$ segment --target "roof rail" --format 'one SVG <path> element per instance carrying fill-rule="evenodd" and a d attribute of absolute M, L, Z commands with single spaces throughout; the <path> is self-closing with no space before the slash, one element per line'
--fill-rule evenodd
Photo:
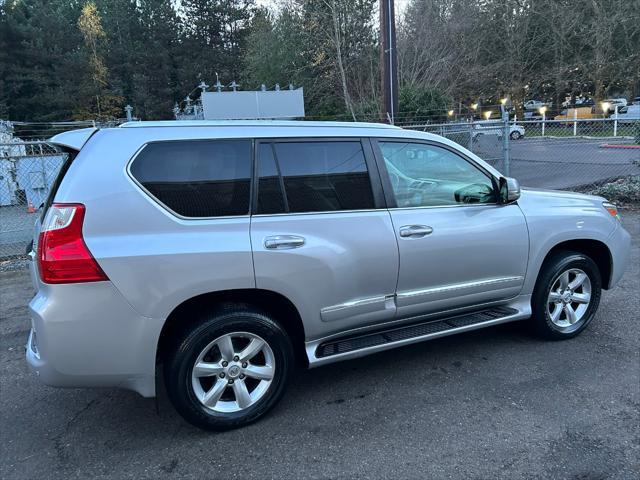
<path fill-rule="evenodd" d="M 379 123 L 353 122 L 321 121 L 272 120 L 172 120 L 170 121 L 147 121 L 129 122 L 121 124 L 120 128 L 168 127 L 240 127 L 244 126 L 285 127 L 326 127 L 359 128 L 396 129 L 401 127 Z"/>

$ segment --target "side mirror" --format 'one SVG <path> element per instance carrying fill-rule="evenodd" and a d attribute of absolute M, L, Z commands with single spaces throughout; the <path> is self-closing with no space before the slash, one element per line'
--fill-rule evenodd
<path fill-rule="evenodd" d="M 521 194 L 520 189 L 519 182 L 515 178 L 507 177 L 501 177 L 499 182 L 500 194 L 500 202 L 503 204 L 509 204 L 514 202 L 519 199 Z"/>

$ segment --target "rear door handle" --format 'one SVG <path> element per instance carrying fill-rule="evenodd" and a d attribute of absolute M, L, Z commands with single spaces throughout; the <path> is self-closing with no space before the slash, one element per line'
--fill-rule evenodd
<path fill-rule="evenodd" d="M 290 249 L 302 247 L 305 243 L 304 237 L 293 235 L 277 235 L 275 236 L 269 236 L 265 238 L 264 243 L 264 247 L 267 249 Z"/>
<path fill-rule="evenodd" d="M 399 232 L 401 237 L 406 238 L 421 238 L 430 234 L 433 232 L 433 228 L 429 226 L 421 225 L 408 225 L 400 228 Z"/>

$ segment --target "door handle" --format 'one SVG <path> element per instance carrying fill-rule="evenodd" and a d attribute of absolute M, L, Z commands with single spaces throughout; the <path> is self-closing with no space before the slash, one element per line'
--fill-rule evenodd
<path fill-rule="evenodd" d="M 399 231 L 401 237 L 406 238 L 421 238 L 432 233 L 433 232 L 433 228 L 429 226 L 421 225 L 411 225 L 407 226 L 402 226 Z"/>
<path fill-rule="evenodd" d="M 305 243 L 304 237 L 293 235 L 277 235 L 275 236 L 269 236 L 265 238 L 264 243 L 264 247 L 267 249 L 290 249 L 302 247 Z"/>

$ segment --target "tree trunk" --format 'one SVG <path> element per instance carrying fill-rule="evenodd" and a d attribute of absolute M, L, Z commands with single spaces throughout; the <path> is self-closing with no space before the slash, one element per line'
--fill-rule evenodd
<path fill-rule="evenodd" d="M 356 121 L 356 117 L 348 90 L 346 74 L 343 63 L 340 33 L 338 16 L 336 10 L 335 0 L 332 0 L 330 6 L 333 24 L 333 40 L 336 51 L 336 59 L 340 75 L 345 104 L 352 117 L 353 121 Z"/>

